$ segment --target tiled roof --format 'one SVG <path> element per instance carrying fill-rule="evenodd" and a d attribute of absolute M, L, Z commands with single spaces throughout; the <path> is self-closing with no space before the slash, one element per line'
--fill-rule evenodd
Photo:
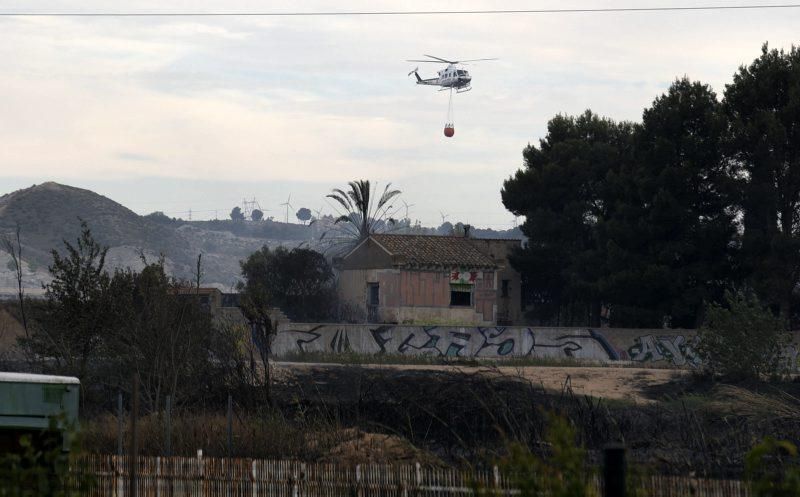
<path fill-rule="evenodd" d="M 450 268 L 496 268 L 497 266 L 492 258 L 477 249 L 470 239 L 461 237 L 449 236 L 414 235 L 382 234 L 374 234 L 370 237 L 387 250 L 393 257 L 397 259 L 398 265 L 411 268 L 443 267 Z"/>

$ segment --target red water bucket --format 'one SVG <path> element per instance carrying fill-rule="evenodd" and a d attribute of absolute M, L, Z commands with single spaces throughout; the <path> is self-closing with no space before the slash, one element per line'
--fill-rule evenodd
<path fill-rule="evenodd" d="M 454 135 L 454 127 L 451 125 L 446 125 L 444 129 L 444 135 L 447 137 L 453 137 Z"/>

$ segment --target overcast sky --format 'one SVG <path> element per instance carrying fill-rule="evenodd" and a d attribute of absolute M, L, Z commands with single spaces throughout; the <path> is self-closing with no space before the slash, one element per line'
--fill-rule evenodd
<path fill-rule="evenodd" d="M 302 206 L 327 211 L 324 194 L 360 177 L 394 184 L 410 205 L 410 216 L 430 226 L 441 224 L 441 214 L 482 227 L 509 228 L 514 220 L 500 202 L 501 182 L 521 166 L 521 150 L 544 135 L 547 121 L 557 113 L 577 114 L 588 108 L 616 120 L 639 120 L 643 109 L 677 77 L 685 75 L 710 84 L 720 95 L 738 66 L 758 57 L 762 43 L 785 48 L 800 41 L 800 8 L 761 11 L 358 17 L 189 17 L 145 18 L 0 17 L 0 194 L 49 180 L 95 190 L 143 214 L 159 209 L 173 216 L 200 218 L 224 217 L 244 197 L 255 198 L 278 219 L 286 215 L 281 205 L 291 193 L 294 210 Z M 25 1 L 0 1 L 1 12 L 104 12 L 114 9 L 130 12 L 501 9 L 699 5 L 687 0 L 633 1 L 383 1 L 341 0 L 336 2 L 248 1 Z M 446 58 L 497 57 L 501 60 L 470 65 L 474 90 L 454 97 L 455 138 L 443 137 L 448 93 L 417 85 L 406 75 L 416 64 L 404 61 L 427 53 Z M 706 0 L 703 5 L 769 4 L 775 2 Z M 419 64 L 422 77 L 434 75 L 437 64 Z"/>

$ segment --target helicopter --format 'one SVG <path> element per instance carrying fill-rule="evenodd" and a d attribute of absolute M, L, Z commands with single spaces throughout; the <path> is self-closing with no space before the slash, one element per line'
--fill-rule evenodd
<path fill-rule="evenodd" d="M 423 79 L 418 73 L 419 67 L 408 73 L 408 76 L 415 75 L 417 80 L 416 83 L 422 85 L 441 86 L 439 91 L 448 90 L 456 90 L 457 93 L 463 93 L 471 90 L 471 77 L 468 71 L 458 67 L 458 64 L 470 62 L 496 60 L 496 58 L 474 59 L 459 61 L 453 61 L 430 55 L 424 53 L 424 56 L 434 60 L 406 60 L 410 62 L 439 63 L 448 64 L 445 69 L 438 71 L 438 77 L 426 79 Z"/>

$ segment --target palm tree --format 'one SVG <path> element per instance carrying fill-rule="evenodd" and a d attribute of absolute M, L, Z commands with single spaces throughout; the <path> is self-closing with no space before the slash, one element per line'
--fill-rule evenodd
<path fill-rule="evenodd" d="M 377 184 L 373 187 L 368 179 L 348 182 L 349 190 L 333 189 L 331 194 L 325 196 L 337 202 L 334 207 L 338 215 L 334 222 L 334 227 L 322 235 L 321 240 L 327 236 L 327 247 L 337 252 L 345 251 L 373 233 L 389 231 L 395 223 L 394 215 L 399 211 L 389 202 L 395 197 L 401 194 L 400 190 L 390 190 L 391 183 L 386 185 L 380 197 L 376 199 L 378 191 Z"/>

